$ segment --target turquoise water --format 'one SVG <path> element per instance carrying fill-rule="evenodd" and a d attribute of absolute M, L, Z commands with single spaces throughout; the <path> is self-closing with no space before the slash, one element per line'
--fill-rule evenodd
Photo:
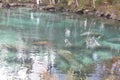
<path fill-rule="evenodd" d="M 31 69 L 30 65 L 32 65 L 33 61 L 32 63 L 31 59 L 35 59 L 31 58 L 31 54 L 35 56 L 33 57 L 39 56 L 39 60 L 41 61 L 49 67 L 49 63 L 53 67 L 48 70 L 52 73 L 55 73 L 56 70 L 58 74 L 67 74 L 67 72 L 71 69 L 74 71 L 79 71 L 84 70 L 83 74 L 99 74 L 101 73 L 97 73 L 102 69 L 99 69 L 100 65 L 99 63 L 105 60 L 107 60 L 115 56 L 120 56 L 120 24 L 117 22 L 110 21 L 91 17 L 87 17 L 84 15 L 79 15 L 64 13 L 60 13 L 38 12 L 32 12 L 28 11 L 31 9 L 22 8 L 18 8 L 14 9 L 1 9 L 0 12 L 0 52 L 1 61 L 4 64 L 0 64 L 0 67 L 6 66 L 9 67 L 14 68 L 16 69 L 11 71 L 16 72 L 18 71 L 20 66 L 28 67 Z M 86 67 L 95 64 L 94 69 L 90 68 L 88 72 Z M 99 78 L 97 77 L 98 80 L 101 80 L 102 77 Z M 19 59 L 19 54 L 22 54 Z M 65 80 L 63 79 L 57 79 L 60 80 Z M 91 80 L 95 80 L 94 78 Z M 66 77 L 61 76 L 64 78 Z M 15 67 L 18 66 L 17 68 Z"/>

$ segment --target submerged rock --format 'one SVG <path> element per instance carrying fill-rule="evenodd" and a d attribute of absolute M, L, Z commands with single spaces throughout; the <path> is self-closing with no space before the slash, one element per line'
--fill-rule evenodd
<path fill-rule="evenodd" d="M 48 41 L 36 41 L 31 44 L 35 45 L 39 45 L 37 46 L 44 45 L 50 45 L 52 44 Z"/>
<path fill-rule="evenodd" d="M 117 69 L 118 68 L 120 69 L 120 67 L 118 67 L 116 66 L 120 66 L 120 56 L 115 56 L 117 57 L 113 57 L 109 60 L 110 64 L 108 65 L 109 69 L 113 70 L 112 71 L 116 69 L 115 68 Z M 113 68 L 114 68 L 115 69 L 113 69 Z"/>
<path fill-rule="evenodd" d="M 110 74 L 104 79 L 107 80 L 120 80 L 120 56 L 116 57 L 114 57 L 108 60 L 107 62 L 108 64 L 107 63 L 108 71 Z"/>
<path fill-rule="evenodd" d="M 84 14 L 84 9 L 79 9 L 75 11 L 75 13 L 80 14 Z"/>
<path fill-rule="evenodd" d="M 116 57 L 113 57 L 106 60 L 103 60 L 97 64 L 93 64 L 87 65 L 83 68 L 85 68 L 85 73 L 89 74 L 88 75 L 86 80 L 95 80 L 93 79 L 98 80 L 120 80 L 120 56 Z"/>
<path fill-rule="evenodd" d="M 119 80 L 120 78 L 116 78 L 119 76 L 114 75 L 110 75 L 104 80 Z"/>
<path fill-rule="evenodd" d="M 10 4 L 6 3 L 4 3 L 3 5 L 2 3 L 2 8 L 10 8 Z"/>

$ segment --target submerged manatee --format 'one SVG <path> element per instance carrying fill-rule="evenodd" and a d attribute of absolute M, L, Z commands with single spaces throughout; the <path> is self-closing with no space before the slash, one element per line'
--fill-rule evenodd
<path fill-rule="evenodd" d="M 92 36 L 100 38 L 103 38 L 104 36 L 104 34 L 96 32 L 88 32 L 90 31 L 82 33 L 81 32 L 80 36 L 85 37 L 90 36 L 88 37 Z"/>
<path fill-rule="evenodd" d="M 59 49 L 58 54 L 62 57 L 67 61 L 68 61 L 68 62 L 71 66 L 72 69 L 75 70 L 79 68 L 80 67 L 80 63 L 79 65 L 78 61 L 76 61 L 73 55 L 70 51 L 66 50 L 60 50 Z"/>

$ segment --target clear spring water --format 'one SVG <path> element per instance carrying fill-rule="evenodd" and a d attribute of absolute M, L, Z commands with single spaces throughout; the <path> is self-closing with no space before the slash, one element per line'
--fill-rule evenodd
<path fill-rule="evenodd" d="M 19 78 L 13 79 L 14 76 L 15 78 L 16 74 L 18 74 L 22 80 L 35 80 L 31 78 L 27 79 L 23 75 L 19 75 L 21 68 L 22 67 L 26 67 L 30 69 L 29 75 L 32 71 L 38 70 L 42 70 L 40 69 L 35 69 L 41 66 L 36 64 L 34 65 L 38 65 L 34 68 L 33 64 L 37 62 L 34 61 L 38 61 L 43 64 L 45 69 L 49 68 L 48 72 L 56 74 L 55 75 L 57 80 L 71 80 L 67 78 L 67 74 L 69 74 L 70 70 L 72 70 L 74 75 L 78 72 L 78 73 L 81 72 L 77 78 L 83 78 L 84 80 L 84 76 L 88 76 L 87 77 L 86 79 L 91 80 L 103 80 L 103 75 L 108 74 L 106 73 L 105 72 L 105 65 L 101 65 L 100 61 L 101 62 L 105 60 L 109 60 L 111 58 L 115 56 L 120 56 L 120 24 L 116 22 L 109 21 L 101 19 L 92 18 L 92 17 L 79 16 L 74 14 L 62 13 L 37 12 L 32 12 L 25 8 L 18 8 L 14 9 L 1 9 L 0 12 L 0 71 L 0 76 L 2 76 L 3 80 L 7 80 L 4 76 L 7 76 L 11 74 L 12 78 L 8 80 L 17 80 Z M 3 72 L 7 74 L 5 75 L 3 76 Z M 39 78 L 35 79 L 39 80 Z M 24 74 L 24 69 L 23 72 Z M 79 79 L 74 79 L 77 80 Z"/>

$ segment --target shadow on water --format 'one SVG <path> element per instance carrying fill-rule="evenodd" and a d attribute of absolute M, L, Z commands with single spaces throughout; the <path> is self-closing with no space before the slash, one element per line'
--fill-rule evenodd
<path fill-rule="evenodd" d="M 115 26 L 115 24 L 111 22 L 111 23 L 104 20 L 88 17 L 75 15 L 75 14 L 56 13 L 38 12 L 29 12 L 29 9 L 23 8 L 19 8 L 15 9 L 8 9 L 10 10 L 2 9 L 0 11 L 0 39 L 0 76 L 2 80 L 119 80 L 120 78 L 120 54 L 120 29 L 120 25 L 118 22 Z"/>

